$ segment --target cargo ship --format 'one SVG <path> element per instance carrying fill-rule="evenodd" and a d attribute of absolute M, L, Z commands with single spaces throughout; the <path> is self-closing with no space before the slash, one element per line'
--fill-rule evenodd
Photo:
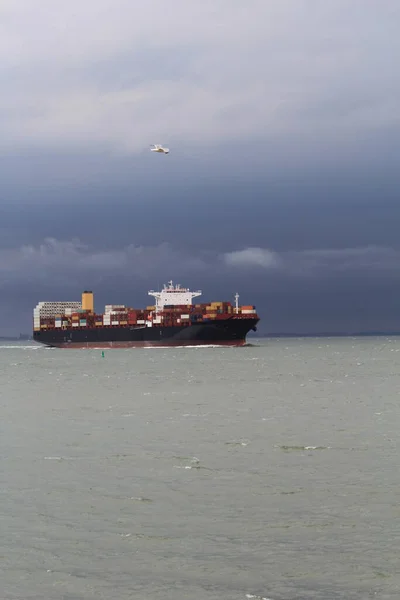
<path fill-rule="evenodd" d="M 217 345 L 230 346 L 242 346 L 246 344 L 246 337 L 250 330 L 255 331 L 259 318 L 254 305 L 239 306 L 239 295 L 235 294 L 235 306 L 228 302 L 212 302 L 208 304 L 194 304 L 193 299 L 203 294 L 201 291 L 193 291 L 170 282 L 159 292 L 152 290 L 147 293 L 155 299 L 155 304 L 140 310 L 123 305 L 106 305 L 103 314 L 96 313 L 94 309 L 94 295 L 92 291 L 83 291 L 81 301 L 63 302 L 39 302 L 33 312 L 33 340 L 48 346 L 58 348 L 114 348 Z"/>

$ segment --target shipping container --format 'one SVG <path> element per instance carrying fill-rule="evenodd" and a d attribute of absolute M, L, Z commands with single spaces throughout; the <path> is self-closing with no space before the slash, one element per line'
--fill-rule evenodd
<path fill-rule="evenodd" d="M 105 308 L 105 312 L 110 312 L 121 311 L 126 309 L 126 306 L 124 305 L 106 305 Z"/>

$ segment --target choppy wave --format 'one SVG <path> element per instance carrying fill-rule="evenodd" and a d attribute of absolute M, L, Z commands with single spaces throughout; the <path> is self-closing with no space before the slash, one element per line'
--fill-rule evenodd
<path fill-rule="evenodd" d="M 45 347 L 44 346 L 36 345 L 11 345 L 1 344 L 0 342 L 0 350 L 18 349 L 21 350 L 32 350 L 45 349 Z"/>
<path fill-rule="evenodd" d="M 147 350 L 154 349 L 163 349 L 163 350 L 167 349 L 171 350 L 182 349 L 199 349 L 222 348 L 236 348 L 234 347 L 228 346 L 221 344 L 206 344 L 202 345 L 184 345 L 162 346 L 151 346 L 142 348 Z M 140 348 L 132 348 L 135 349 L 142 349 Z"/>
<path fill-rule="evenodd" d="M 331 448 L 328 446 L 312 446 L 282 445 L 275 445 L 273 446 L 287 452 L 294 451 L 316 450 L 326 450 Z"/>

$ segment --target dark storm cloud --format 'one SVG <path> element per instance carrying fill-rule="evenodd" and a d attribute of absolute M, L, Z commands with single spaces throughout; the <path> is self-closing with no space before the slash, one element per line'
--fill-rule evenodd
<path fill-rule="evenodd" d="M 290 252 L 279 254 L 269 249 L 253 247 L 224 254 L 223 259 L 228 266 L 242 268 L 260 268 L 266 270 L 280 270 L 289 276 L 314 277 L 323 278 L 338 274 L 364 271 L 373 277 L 376 273 L 384 270 L 398 276 L 400 269 L 400 251 L 390 248 L 372 247 L 332 249 L 319 249 Z"/>
<path fill-rule="evenodd" d="M 94 287 L 98 309 L 110 301 L 145 305 L 148 290 L 173 277 L 192 287 L 203 287 L 205 299 L 228 298 L 238 289 L 244 303 L 256 303 L 263 319 L 263 331 L 383 328 L 397 327 L 398 267 L 399 180 L 398 165 L 400 83 L 392 68 L 400 47 L 397 25 L 400 14 L 398 2 L 368 0 L 279 0 L 209 0 L 199 3 L 175 0 L 166 7 L 164 0 L 92 0 L 55 5 L 53 1 L 3 0 L 0 7 L 0 329 L 30 331 L 32 307 L 42 299 L 78 298 L 83 288 Z M 155 141 L 171 146 L 169 157 L 150 154 L 147 147 Z"/>
<path fill-rule="evenodd" d="M 203 287 L 205 300 L 210 299 L 210 290 L 219 297 L 226 298 L 229 289 L 231 297 L 238 287 L 244 302 L 257 302 L 263 320 L 262 331 L 278 332 L 287 330 L 288 326 L 297 332 L 316 331 L 325 323 L 325 330 L 362 329 L 362 315 L 368 315 L 376 294 L 367 281 L 373 281 L 386 291 L 397 288 L 400 271 L 400 252 L 389 248 L 370 247 L 335 250 L 331 249 L 280 253 L 260 248 L 252 248 L 220 254 L 207 249 L 194 253 L 179 251 L 167 243 L 156 246 L 127 246 L 108 251 L 96 250 L 76 240 L 66 241 L 49 239 L 37 246 L 27 246 L 0 252 L 0 282 L 3 292 L 2 302 L 9 302 L 16 290 L 20 291 L 17 302 L 13 302 L 13 309 L 19 308 L 27 325 L 32 305 L 44 297 L 56 300 L 62 291 L 62 298 L 79 298 L 82 289 L 89 287 L 95 290 L 97 308 L 101 310 L 103 304 L 111 301 L 142 305 L 146 302 L 147 290 L 162 285 L 169 276 L 195 287 Z M 368 323 L 378 329 L 382 320 L 371 314 Z M 347 300 L 353 298 L 350 305 L 343 300 L 344 289 Z M 389 314 L 382 321 L 389 322 Z"/>
<path fill-rule="evenodd" d="M 94 288 L 98 310 L 110 302 L 130 303 L 139 306 L 146 304 L 147 291 L 172 278 L 193 288 L 202 287 L 205 300 L 220 298 L 232 299 L 234 292 L 239 291 L 243 303 L 256 303 L 262 318 L 261 331 L 289 331 L 347 330 L 398 328 L 399 266 L 398 226 L 400 211 L 396 193 L 378 182 L 366 189 L 360 183 L 348 181 L 332 187 L 329 182 L 318 186 L 302 186 L 304 198 L 299 199 L 299 184 L 275 186 L 273 203 L 263 185 L 234 185 L 228 181 L 199 185 L 196 192 L 176 189 L 173 193 L 162 191 L 163 201 L 159 206 L 159 193 L 138 204 L 132 203 L 131 194 L 107 203 L 106 197 L 115 198 L 115 189 L 83 200 L 79 196 L 72 209 L 67 200 L 60 206 L 50 203 L 39 209 L 34 205 L 21 207 L 7 206 L 0 209 L 1 225 L 0 311 L 2 330 L 30 330 L 32 308 L 40 299 L 79 298 L 83 288 Z"/>
<path fill-rule="evenodd" d="M 275 272 L 287 278 L 333 277 L 343 274 L 351 274 L 364 270 L 372 276 L 384 270 L 390 277 L 398 277 L 400 270 L 400 251 L 390 248 L 372 246 L 368 247 L 277 252 L 269 249 L 253 247 L 220 254 L 205 248 L 200 252 L 191 253 L 178 250 L 172 243 L 164 243 L 157 246 L 147 246 L 131 245 L 110 250 L 101 250 L 93 248 L 77 240 L 69 240 L 63 241 L 50 238 L 35 246 L 29 245 L 0 251 L 0 273 L 3 284 L 10 282 L 36 281 L 40 279 L 56 281 L 59 276 L 62 280 L 66 276 L 71 281 L 83 282 L 89 278 L 95 281 L 111 275 L 125 276 L 131 278 L 158 278 L 170 269 L 178 276 L 192 276 L 201 277 L 203 272 L 219 271 L 223 269 L 255 269 L 262 273 Z"/>

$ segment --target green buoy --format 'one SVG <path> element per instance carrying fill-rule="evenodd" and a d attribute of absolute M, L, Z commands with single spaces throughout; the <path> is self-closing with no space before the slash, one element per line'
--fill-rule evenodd
<path fill-rule="evenodd" d="M 105 355 L 104 351 L 102 351 L 102 352 L 102 356 L 104 359 Z"/>

